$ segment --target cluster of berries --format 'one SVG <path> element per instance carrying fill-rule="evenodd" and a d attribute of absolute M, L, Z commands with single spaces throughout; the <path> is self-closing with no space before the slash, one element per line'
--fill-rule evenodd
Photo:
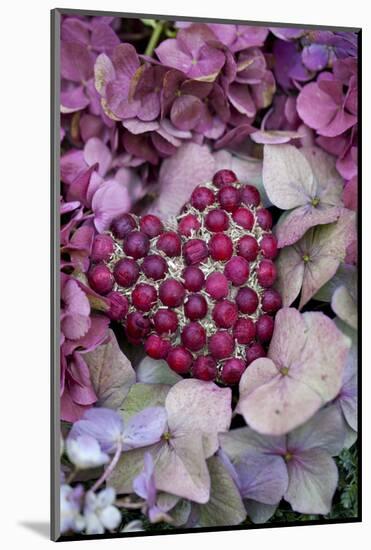
<path fill-rule="evenodd" d="M 92 256 L 94 264 L 89 273 L 89 283 L 94 290 L 108 297 L 110 301 L 110 317 L 124 324 L 128 340 L 135 344 L 144 343 L 147 355 L 155 359 L 164 359 L 175 372 L 204 380 L 216 380 L 226 384 L 236 384 L 247 366 L 254 360 L 265 355 L 265 347 L 272 337 L 275 313 L 282 305 L 280 294 L 272 288 L 276 278 L 276 268 L 273 261 L 277 254 L 277 241 L 271 231 L 272 221 L 270 212 L 262 206 L 259 192 L 253 185 L 241 185 L 231 170 L 221 170 L 215 174 L 212 182 L 196 187 L 180 215 L 166 225 L 156 216 L 147 214 L 137 218 L 128 213 L 113 222 L 110 235 L 100 235 L 95 238 Z"/>

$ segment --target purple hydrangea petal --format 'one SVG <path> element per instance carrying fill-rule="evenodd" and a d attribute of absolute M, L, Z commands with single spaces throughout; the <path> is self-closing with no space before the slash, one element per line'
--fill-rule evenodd
<path fill-rule="evenodd" d="M 75 82 L 87 82 L 93 75 L 93 65 L 94 63 L 92 54 L 86 46 L 78 43 L 62 42 L 61 45 L 61 73 L 62 77 Z"/>
<path fill-rule="evenodd" d="M 333 459 L 329 456 L 327 452 L 317 448 L 304 451 L 287 462 L 287 466 L 289 475 L 289 486 L 284 498 L 290 503 L 294 511 L 306 514 L 325 514 L 329 513 L 331 509 L 332 499 L 338 483 L 338 473 L 336 465 Z"/>
<path fill-rule="evenodd" d="M 84 413 L 84 415 L 82 419 L 75 422 L 70 432 L 69 437 L 74 438 L 83 435 L 89 435 L 98 441 L 104 453 L 112 453 L 115 449 L 117 445 L 121 440 L 122 434 L 124 428 L 123 421 L 120 414 L 110 409 L 104 408 L 92 408 Z"/>
<path fill-rule="evenodd" d="M 161 438 L 167 423 L 167 417 L 165 409 L 162 407 L 149 407 L 133 416 L 126 422 L 122 436 L 123 445 L 125 450 L 134 449 L 138 447 L 143 447 L 157 443 Z"/>

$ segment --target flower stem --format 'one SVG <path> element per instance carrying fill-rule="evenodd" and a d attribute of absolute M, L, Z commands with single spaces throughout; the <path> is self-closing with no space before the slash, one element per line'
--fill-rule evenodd
<path fill-rule="evenodd" d="M 111 462 L 110 463 L 104 471 L 100 478 L 96 481 L 94 485 L 92 486 L 91 491 L 94 492 L 105 482 L 112 473 L 117 464 L 121 454 L 122 450 L 122 444 L 123 443 L 119 442 L 116 450 Z"/>
<path fill-rule="evenodd" d="M 162 21 L 158 21 L 152 32 L 152 34 L 149 41 L 145 51 L 144 54 L 151 57 L 156 47 L 158 42 L 164 26 L 164 22 Z"/>

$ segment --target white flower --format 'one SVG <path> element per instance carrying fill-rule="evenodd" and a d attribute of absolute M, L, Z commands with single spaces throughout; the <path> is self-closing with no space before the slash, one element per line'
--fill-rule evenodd
<path fill-rule="evenodd" d="M 60 512 L 61 532 L 62 534 L 69 531 L 80 532 L 85 528 L 85 521 L 80 511 L 83 494 L 83 489 L 81 485 L 73 488 L 65 484 L 61 486 L 60 495 Z"/>
<path fill-rule="evenodd" d="M 111 531 L 117 528 L 121 521 L 121 515 L 119 510 L 113 504 L 115 500 L 115 492 L 113 488 L 109 487 L 96 494 L 92 492 L 88 492 L 86 495 L 84 512 L 84 516 L 86 524 L 86 534 L 103 534 L 106 529 Z"/>
<path fill-rule="evenodd" d="M 109 461 L 109 456 L 105 453 L 103 453 L 98 442 L 92 436 L 86 435 L 82 435 L 75 438 L 68 438 L 66 442 L 66 450 L 69 460 L 79 469 L 84 469 L 101 466 Z"/>

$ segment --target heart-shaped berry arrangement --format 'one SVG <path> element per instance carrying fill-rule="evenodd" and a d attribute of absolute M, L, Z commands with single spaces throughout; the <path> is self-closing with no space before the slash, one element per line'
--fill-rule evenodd
<path fill-rule="evenodd" d="M 188 374 L 203 380 L 214 380 L 227 384 L 237 383 L 245 369 L 254 359 L 265 355 L 265 347 L 272 337 L 274 322 L 273 315 L 281 306 L 281 298 L 278 292 L 270 288 L 276 279 L 276 269 L 273 261 L 277 254 L 277 241 L 271 232 L 272 220 L 270 212 L 262 206 L 259 192 L 253 185 L 241 185 L 231 170 L 221 170 L 215 174 L 212 182 L 198 186 L 178 217 L 165 225 L 157 216 L 149 214 L 139 217 L 127 214 L 112 222 L 111 235 L 101 235 L 96 238 L 93 248 L 93 259 L 97 262 L 89 272 L 89 282 L 93 289 L 108 296 L 111 304 L 110 317 L 123 323 L 127 337 L 134 344 L 144 343 L 147 355 L 155 359 L 166 359 L 170 368 L 182 375 Z"/>

